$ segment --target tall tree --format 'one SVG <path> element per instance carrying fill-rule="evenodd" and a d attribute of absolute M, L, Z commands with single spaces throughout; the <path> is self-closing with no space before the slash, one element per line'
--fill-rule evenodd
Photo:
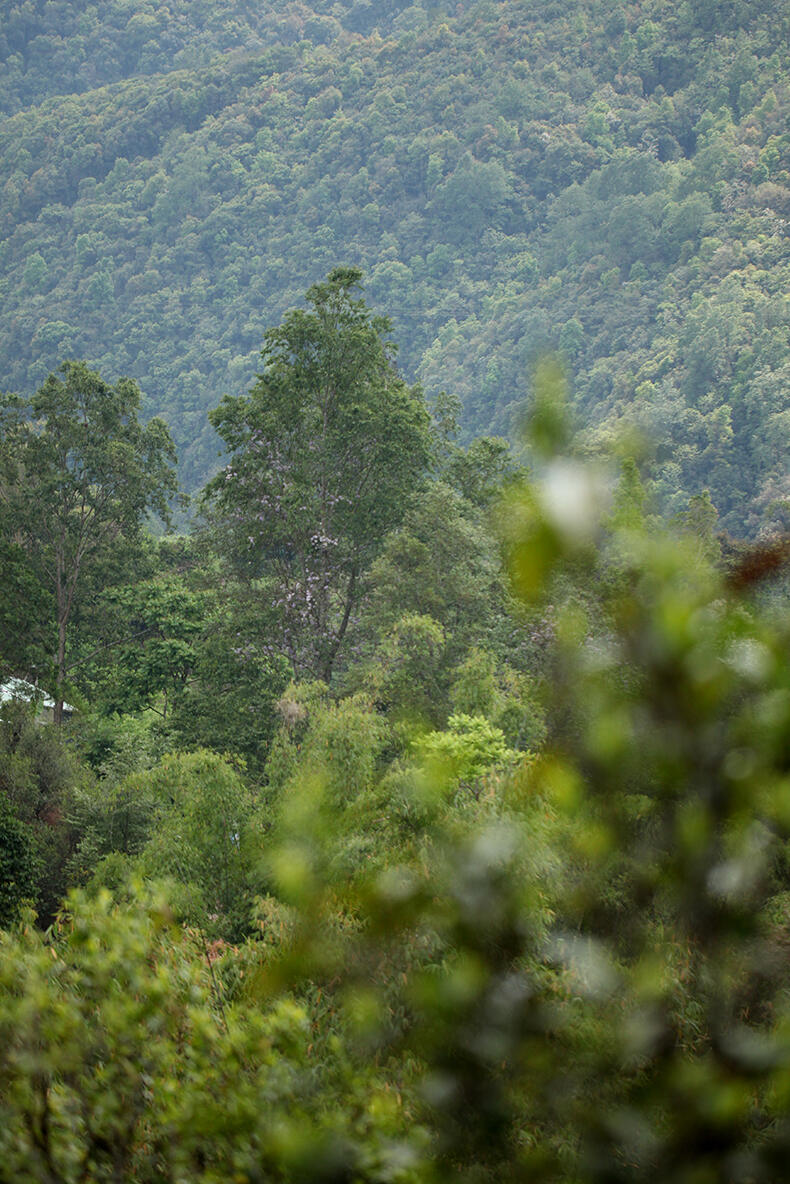
<path fill-rule="evenodd" d="M 167 516 L 169 500 L 176 491 L 175 450 L 166 425 L 157 417 L 144 426 L 139 419 L 141 392 L 131 379 L 121 379 L 112 387 L 83 362 L 67 362 L 28 400 L 13 395 L 0 398 L 0 498 L 6 511 L 4 518 L 15 540 L 23 547 L 37 579 L 53 596 L 57 632 L 54 646 L 56 722 L 62 719 L 64 685 L 68 672 L 68 627 L 86 569 L 121 535 L 136 535 L 149 509 Z"/>
<path fill-rule="evenodd" d="M 264 369 L 248 396 L 226 397 L 210 418 L 232 454 L 228 465 L 208 486 L 207 493 L 253 574 L 271 577 L 282 613 L 284 645 L 297 670 L 329 680 L 362 592 L 361 577 L 378 551 L 387 532 L 401 521 L 410 496 L 426 472 L 430 451 L 429 417 L 419 388 L 409 388 L 397 374 L 387 319 L 373 316 L 358 292 L 362 273 L 346 268 L 333 270 L 326 281 L 308 289 L 305 309 L 288 312 L 280 326 L 266 331 L 263 352 Z"/>

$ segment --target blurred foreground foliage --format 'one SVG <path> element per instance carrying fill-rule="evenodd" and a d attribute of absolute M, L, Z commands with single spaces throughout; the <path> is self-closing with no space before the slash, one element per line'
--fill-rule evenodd
<path fill-rule="evenodd" d="M 109 808 L 85 785 L 69 808 L 84 845 L 90 887 L 72 891 L 51 929 L 43 936 L 25 916 L 0 936 L 0 1181 L 460 1182 L 507 1181 L 733 1183 L 783 1179 L 790 1145 L 790 1007 L 785 970 L 790 931 L 790 675 L 786 660 L 790 629 L 778 598 L 746 586 L 749 567 L 723 573 L 691 527 L 671 535 L 645 516 L 637 469 L 559 456 L 565 440 L 557 378 L 547 371 L 532 430 L 536 478 L 511 487 L 499 512 L 502 542 L 526 630 L 547 637 L 542 712 L 530 752 L 514 747 L 494 664 L 475 650 L 455 669 L 448 729 L 414 734 L 406 712 L 388 733 L 383 720 L 408 641 L 426 669 L 444 643 L 441 627 L 416 614 L 390 634 L 387 677 L 337 702 L 321 682 L 291 686 L 277 705 L 282 721 L 257 798 L 229 762 L 208 751 L 157 759 L 139 743 L 107 776 L 117 790 Z M 523 720 L 539 720 L 525 683 L 511 680 L 508 703 L 524 692 Z M 252 923 L 237 916 L 243 900 L 254 901 Z M 33 857 L 17 843 L 21 877 Z"/>

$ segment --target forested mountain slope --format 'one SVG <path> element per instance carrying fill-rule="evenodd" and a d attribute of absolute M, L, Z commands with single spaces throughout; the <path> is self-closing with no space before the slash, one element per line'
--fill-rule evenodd
<path fill-rule="evenodd" d="M 564 352 L 591 447 L 626 415 L 647 426 L 655 449 L 655 481 L 669 511 L 707 485 L 727 528 L 755 532 L 781 520 L 790 427 L 787 221 L 790 216 L 787 47 L 790 13 L 786 4 L 534 3 L 385 4 L 181 3 L 166 8 L 116 2 L 99 8 L 49 4 L 2 5 L 2 107 L 9 113 L 0 127 L 0 385 L 28 393 L 63 357 L 84 356 L 109 375 L 132 374 L 172 425 L 187 486 L 199 486 L 215 464 L 217 447 L 205 418 L 222 394 L 245 391 L 258 368 L 262 332 L 338 261 L 364 268 L 370 302 L 392 316 L 403 369 L 433 393 L 444 387 L 462 397 L 468 429 L 509 432 L 536 357 L 549 347 Z"/>
<path fill-rule="evenodd" d="M 101 5 L 68 3 L 64 0 L 27 0 L 23 3 L 3 3 L 0 51 L 6 70 L 0 84 L 0 109 L 10 114 L 47 96 L 80 93 L 139 74 L 149 75 L 177 68 L 193 68 L 210 63 L 219 54 L 234 50 L 257 53 L 275 43 L 290 44 L 306 39 L 318 45 L 332 42 L 345 31 L 367 33 L 374 27 L 387 33 L 404 5 L 394 0 L 349 0 L 320 0 L 310 5 L 298 2 L 253 4 L 240 0 L 177 0 L 163 5 L 133 0 L 111 0 Z"/>

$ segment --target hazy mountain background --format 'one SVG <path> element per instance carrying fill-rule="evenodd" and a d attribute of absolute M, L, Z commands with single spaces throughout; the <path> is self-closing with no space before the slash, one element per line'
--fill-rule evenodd
<path fill-rule="evenodd" d="M 509 433 L 540 353 L 555 348 L 565 356 L 586 441 L 596 448 L 625 417 L 647 427 L 654 447 L 652 483 L 670 513 L 707 487 L 724 527 L 754 534 L 784 525 L 790 424 L 789 259 L 790 164 L 788 3 L 585 0 L 436 3 L 173 1 L 166 5 L 116 0 L 101 4 L 26 1 L 0 4 L 0 386 L 27 394 L 65 357 L 86 357 L 109 377 L 132 374 L 173 429 L 187 488 L 198 488 L 216 465 L 217 444 L 205 416 L 223 394 L 247 390 L 258 368 L 262 333 L 338 262 L 364 268 L 369 302 L 392 318 L 403 371 L 433 394 L 443 388 L 461 397 L 466 431 Z"/>

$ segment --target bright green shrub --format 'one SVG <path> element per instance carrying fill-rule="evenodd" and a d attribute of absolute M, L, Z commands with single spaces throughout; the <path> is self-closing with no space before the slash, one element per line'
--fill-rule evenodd
<path fill-rule="evenodd" d="M 438 771 L 443 769 L 454 781 L 471 782 L 488 771 L 505 768 L 516 759 L 517 754 L 507 747 L 503 732 L 483 717 L 459 713 L 450 717 L 445 731 L 430 732 L 419 738 L 415 746 L 423 760 Z"/>

